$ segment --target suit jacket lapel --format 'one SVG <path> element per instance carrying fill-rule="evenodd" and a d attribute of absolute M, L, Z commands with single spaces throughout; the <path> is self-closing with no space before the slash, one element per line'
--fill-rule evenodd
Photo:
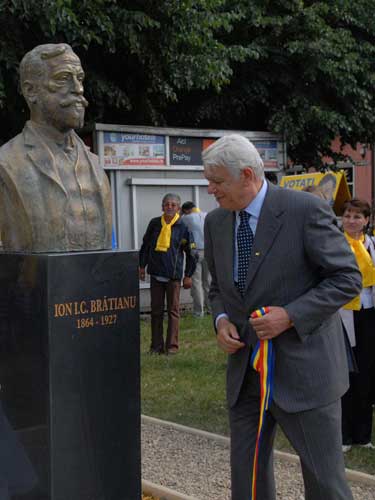
<path fill-rule="evenodd" d="M 257 226 L 247 277 L 247 289 L 254 279 L 259 268 L 262 264 L 265 257 L 272 245 L 278 233 L 282 226 L 282 220 L 280 216 L 284 211 L 277 206 L 277 191 L 269 184 L 268 189 L 261 211 Z"/>
<path fill-rule="evenodd" d="M 82 153 L 82 155 L 90 167 L 90 171 L 92 172 L 93 181 L 96 186 L 98 195 L 99 195 L 104 212 L 105 212 L 105 208 L 108 204 L 106 202 L 106 196 L 112 197 L 109 190 L 109 194 L 106 188 L 104 183 L 106 175 L 104 171 L 100 166 L 98 157 L 95 161 L 94 155 L 90 154 L 89 149 L 78 135 L 74 131 L 74 136 L 78 146 L 79 155 L 78 159 Z M 105 224 L 106 239 L 111 238 L 111 233 L 108 229 L 108 224 Z"/>
<path fill-rule="evenodd" d="M 234 284 L 233 276 L 234 252 L 235 224 L 235 215 L 232 211 L 227 211 L 222 219 L 219 223 L 220 225 L 218 231 L 219 237 L 217 242 L 220 258 L 220 267 L 219 272 L 223 275 L 228 286 L 230 286 L 240 298 L 241 296 L 237 288 Z M 230 240 L 228 245 L 229 238 Z"/>
<path fill-rule="evenodd" d="M 226 237 L 230 238 L 230 244 L 226 244 L 223 240 L 222 251 L 222 264 L 223 266 L 222 271 L 226 280 L 231 283 L 233 282 L 233 260 L 234 250 L 233 245 L 234 223 L 234 219 L 233 212 L 228 211 L 223 219 L 221 224 L 222 230 L 220 234 L 224 236 L 225 234 L 225 238 L 219 238 L 226 241 Z"/>
<path fill-rule="evenodd" d="M 93 173 L 93 178 L 99 188 L 102 184 L 102 176 L 105 175 L 103 170 L 99 168 L 99 163 L 97 162 L 96 164 L 92 161 L 88 152 L 88 148 L 79 136 L 74 132 L 74 136 L 78 146 L 79 151 L 83 154 L 86 160 L 90 166 Z"/>
<path fill-rule="evenodd" d="M 67 196 L 66 191 L 61 181 L 61 179 L 57 171 L 53 155 L 49 149 L 35 132 L 28 122 L 24 129 L 24 138 L 25 144 L 29 149 L 28 156 L 32 162 L 41 172 L 43 174 L 48 177 L 58 185 Z"/>

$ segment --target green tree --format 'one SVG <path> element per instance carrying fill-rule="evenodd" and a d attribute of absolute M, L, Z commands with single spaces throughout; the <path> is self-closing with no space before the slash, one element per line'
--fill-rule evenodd
<path fill-rule="evenodd" d="M 240 19 L 239 11 L 227 9 L 223 0 L 139 0 L 132 1 L 104 0 L 0 0 L 0 27 L 1 31 L 0 64 L 0 111 L 2 115 L 0 137 L 5 140 L 20 130 L 28 114 L 26 105 L 18 92 L 18 65 L 24 54 L 38 44 L 68 42 L 79 55 L 86 73 L 85 92 L 91 105 L 87 117 L 89 121 L 105 121 L 114 123 L 153 124 L 165 124 L 164 111 L 168 103 L 176 103 L 181 92 L 188 92 L 193 89 L 213 89 L 217 92 L 230 81 L 232 74 L 231 62 L 245 60 L 247 49 L 222 43 L 216 35 L 230 32 L 234 22 Z"/>
<path fill-rule="evenodd" d="M 318 163 L 323 155 L 329 152 L 332 139 L 339 135 L 344 143 L 375 142 L 375 91 L 375 3 L 369 0 L 339 0 L 317 1 L 289 0 L 240 0 L 236 5 L 241 15 L 233 31 L 222 39 L 224 43 L 235 43 L 248 49 L 248 55 L 245 61 L 234 64 L 234 73 L 229 86 L 220 94 L 207 93 L 187 95 L 181 120 L 195 126 L 219 126 L 227 128 L 257 130 L 264 129 L 283 134 L 288 142 L 288 153 L 294 161 L 307 165 Z"/>
<path fill-rule="evenodd" d="M 331 140 L 339 134 L 344 143 L 375 142 L 375 12 L 373 0 L 236 0 L 79 0 L 0 0 L 0 111 L 1 115 L 0 138 L 4 141 L 20 130 L 28 115 L 27 107 L 18 91 L 18 65 L 23 55 L 37 44 L 63 41 L 69 43 L 80 56 L 87 76 L 85 93 L 90 103 L 86 122 L 103 121 L 109 123 L 206 127 L 273 131 L 286 137 L 289 154 L 294 161 L 306 165 L 319 162 L 321 157 L 329 151 Z"/>

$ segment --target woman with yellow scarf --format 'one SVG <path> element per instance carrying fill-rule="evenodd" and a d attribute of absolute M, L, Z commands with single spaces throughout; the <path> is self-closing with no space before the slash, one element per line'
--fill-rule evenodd
<path fill-rule="evenodd" d="M 196 267 L 196 261 L 192 251 L 195 247 L 192 235 L 180 217 L 179 213 L 181 202 L 180 195 L 173 193 L 167 193 L 162 199 L 162 215 L 151 219 L 144 235 L 139 255 L 139 278 L 144 281 L 146 276 L 146 267 L 150 278 L 151 306 L 151 340 L 150 353 L 155 354 L 165 353 L 169 355 L 176 354 L 179 348 L 180 294 L 181 282 L 184 289 L 191 289 L 192 281 L 191 277 Z M 166 338 L 164 338 L 163 323 L 165 299 L 167 303 L 168 326 Z"/>
<path fill-rule="evenodd" d="M 342 416 L 343 452 L 349 451 L 353 445 L 359 445 L 366 448 L 375 449 L 371 441 L 373 411 L 372 407 L 375 384 L 375 311 L 374 307 L 375 277 L 375 252 L 374 243 L 370 237 L 364 233 L 369 221 L 370 207 L 367 202 L 358 199 L 354 199 L 345 203 L 342 224 L 344 233 L 353 252 L 362 275 L 362 290 L 360 294 L 340 310 L 340 313 L 356 359 L 358 371 L 350 374 L 350 387 L 347 393 L 342 397 Z"/>

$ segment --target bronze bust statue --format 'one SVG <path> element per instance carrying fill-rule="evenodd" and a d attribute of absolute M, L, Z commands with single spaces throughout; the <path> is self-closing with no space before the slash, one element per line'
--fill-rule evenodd
<path fill-rule="evenodd" d="M 56 252 L 99 250 L 111 248 L 111 199 L 109 183 L 106 174 L 99 164 L 98 157 L 90 152 L 74 130 L 83 126 L 85 109 L 88 104 L 83 95 L 83 84 L 84 74 L 79 58 L 68 44 L 44 44 L 36 47 L 25 55 L 20 64 L 20 78 L 22 93 L 30 110 L 30 118 L 21 133 L 0 148 L 0 238 L 5 251 Z"/>

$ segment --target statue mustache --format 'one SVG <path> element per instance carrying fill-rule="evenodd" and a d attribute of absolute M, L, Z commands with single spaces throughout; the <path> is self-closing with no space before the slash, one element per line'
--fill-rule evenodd
<path fill-rule="evenodd" d="M 88 105 L 88 101 L 83 97 L 79 97 L 81 98 L 71 98 L 64 100 L 60 102 L 60 106 L 64 108 L 74 105 L 79 104 L 83 106 L 85 109 Z"/>

